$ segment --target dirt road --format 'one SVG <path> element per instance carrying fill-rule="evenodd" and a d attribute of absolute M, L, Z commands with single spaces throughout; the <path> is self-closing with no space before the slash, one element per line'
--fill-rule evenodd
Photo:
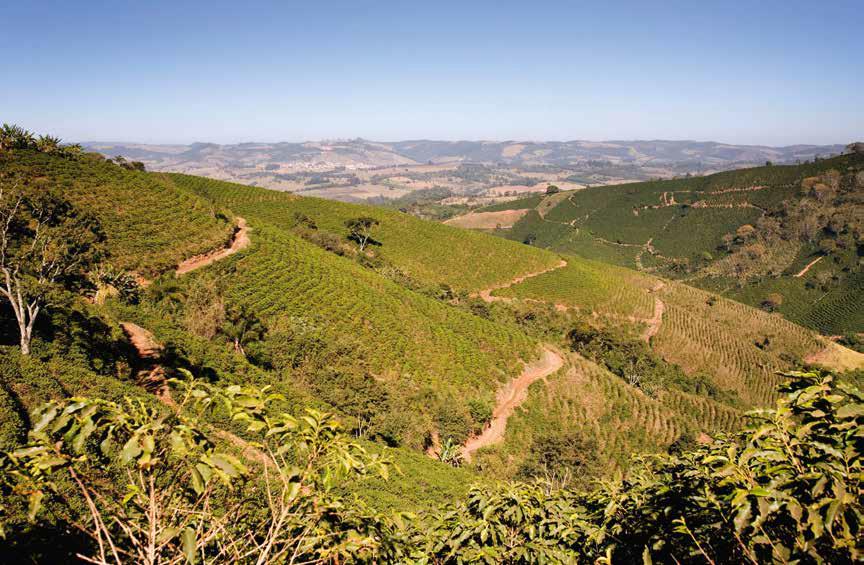
<path fill-rule="evenodd" d="M 824 255 L 818 257 L 812 261 L 807 264 L 801 271 L 794 275 L 794 277 L 799 278 L 805 275 L 813 266 L 824 258 Z"/>
<path fill-rule="evenodd" d="M 211 251 L 201 255 L 194 256 L 185 260 L 178 265 L 175 273 L 179 276 L 226 258 L 249 246 L 251 242 L 249 235 L 249 229 L 244 218 L 237 216 L 237 226 L 229 246 L 224 248 Z"/>
<path fill-rule="evenodd" d="M 523 275 L 516 277 L 505 283 L 498 285 L 479 291 L 476 295 L 486 302 L 494 302 L 496 301 L 509 302 L 513 299 L 492 296 L 492 292 L 518 284 L 526 280 L 567 266 L 567 260 L 562 259 L 555 266 L 539 271 Z"/>
<path fill-rule="evenodd" d="M 468 439 L 462 448 L 461 453 L 464 459 L 470 462 L 473 453 L 480 448 L 495 444 L 502 440 L 506 429 L 507 421 L 517 407 L 521 405 L 527 398 L 528 387 L 537 380 L 544 378 L 558 371 L 563 366 L 564 361 L 560 354 L 546 346 L 540 359 L 533 363 L 526 365 L 521 374 L 510 382 L 506 387 L 499 391 L 496 405 L 490 423 L 480 435 Z"/>
<path fill-rule="evenodd" d="M 136 351 L 139 362 L 137 367 L 136 378 L 139 385 L 156 396 L 165 404 L 174 405 L 167 385 L 164 368 L 161 363 L 162 346 L 157 343 L 151 333 L 145 329 L 131 322 L 121 322 L 120 326 L 129 339 Z"/>

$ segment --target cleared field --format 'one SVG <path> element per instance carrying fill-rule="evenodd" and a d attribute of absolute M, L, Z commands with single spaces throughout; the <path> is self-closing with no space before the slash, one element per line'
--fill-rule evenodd
<path fill-rule="evenodd" d="M 445 224 L 456 227 L 470 229 L 484 229 L 509 228 L 528 212 L 527 208 L 520 210 L 505 210 L 494 212 L 473 212 L 465 215 L 452 218 L 444 222 Z"/>

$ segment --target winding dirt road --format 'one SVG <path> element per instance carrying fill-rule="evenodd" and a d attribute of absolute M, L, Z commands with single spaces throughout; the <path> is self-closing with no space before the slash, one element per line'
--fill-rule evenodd
<path fill-rule="evenodd" d="M 231 241 L 228 247 L 211 251 L 206 253 L 188 258 L 179 264 L 176 269 L 176 275 L 179 276 L 226 258 L 249 246 L 251 242 L 249 235 L 249 229 L 244 217 L 236 217 L 237 225 Z"/>
<path fill-rule="evenodd" d="M 483 300 L 489 303 L 498 301 L 503 302 L 512 302 L 510 298 L 492 296 L 492 292 L 518 284 L 530 278 L 536 277 L 541 275 L 567 266 L 567 261 L 562 259 L 555 266 L 539 271 L 519 276 L 505 283 L 501 284 L 479 291 L 475 296 L 479 296 Z"/>
<path fill-rule="evenodd" d="M 489 424 L 480 435 L 468 439 L 461 449 L 461 455 L 466 461 L 470 462 L 474 452 L 481 448 L 495 444 L 502 441 L 506 429 L 507 421 L 517 407 L 521 405 L 527 398 L 528 389 L 531 384 L 556 372 L 563 366 L 564 361 L 560 354 L 548 347 L 544 347 L 542 357 L 536 362 L 526 365 L 521 374 L 499 391 L 496 404 Z"/>

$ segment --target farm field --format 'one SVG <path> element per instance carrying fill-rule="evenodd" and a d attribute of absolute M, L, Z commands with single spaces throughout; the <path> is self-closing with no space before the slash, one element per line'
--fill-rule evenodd
<path fill-rule="evenodd" d="M 861 272 L 860 211 L 864 201 L 864 156 L 851 154 L 798 165 L 768 166 L 724 172 L 706 176 L 591 188 L 540 199 L 522 199 L 501 205 L 500 209 L 529 210 L 511 228 L 495 234 L 559 253 L 573 254 L 675 279 L 760 308 L 769 296 L 780 296 L 782 301 L 771 308 L 790 320 L 830 336 L 861 330 L 860 299 Z M 830 255 L 804 276 L 795 276 L 807 263 L 823 255 Z"/>

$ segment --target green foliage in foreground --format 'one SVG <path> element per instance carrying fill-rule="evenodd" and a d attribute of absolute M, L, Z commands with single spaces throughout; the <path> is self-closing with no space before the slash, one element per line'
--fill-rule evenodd
<path fill-rule="evenodd" d="M 221 389 L 193 381 L 182 382 L 183 399 L 169 416 L 136 406 L 82 398 L 50 403 L 38 411 L 26 446 L 0 456 L 0 486 L 8 541 L 20 543 L 28 531 L 14 521 L 17 505 L 23 505 L 31 521 L 65 518 L 91 537 L 90 542 L 77 545 L 94 562 L 116 563 L 121 555 L 142 562 L 284 562 L 297 558 L 305 562 L 504 563 L 633 562 L 726 563 L 851 563 L 861 559 L 862 487 L 862 451 L 864 444 L 864 393 L 826 373 L 789 373 L 776 408 L 751 413 L 752 425 L 734 436 L 722 437 L 683 454 L 645 459 L 626 480 L 584 491 L 552 488 L 548 483 L 515 483 L 475 487 L 464 500 L 417 514 L 381 514 L 334 494 L 334 485 L 370 474 L 386 475 L 389 465 L 346 438 L 327 415 L 310 412 L 299 418 L 272 411 L 268 392 L 238 386 Z M 211 436 L 219 435 L 195 415 L 210 410 L 222 410 L 245 424 L 257 441 L 245 443 L 246 462 L 218 450 Z M 125 493 L 107 478 L 113 471 L 126 478 Z"/>

